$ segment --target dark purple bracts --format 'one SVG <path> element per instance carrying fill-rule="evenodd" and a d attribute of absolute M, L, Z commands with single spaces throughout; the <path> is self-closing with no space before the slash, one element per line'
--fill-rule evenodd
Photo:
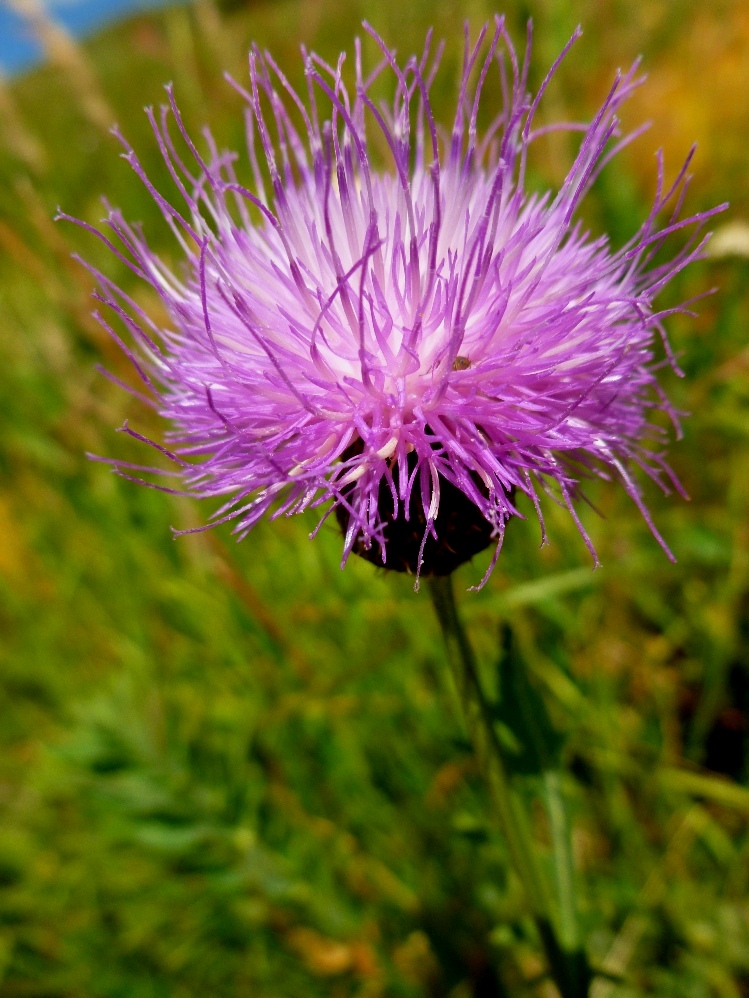
<path fill-rule="evenodd" d="M 343 562 L 353 550 L 392 568 L 448 572 L 493 540 L 497 551 L 520 492 L 530 497 L 543 524 L 539 498 L 542 491 L 567 506 L 595 559 L 595 553 L 574 508 L 582 476 L 618 477 L 667 551 L 643 503 L 632 469 L 636 465 L 663 487 L 679 486 L 663 459 L 663 432 L 649 420 L 654 408 L 674 415 L 656 381 L 659 351 L 672 360 L 654 297 L 674 275 L 703 252 L 701 227 L 714 211 L 677 221 L 687 181 L 685 164 L 672 188 L 664 191 L 662 163 L 654 207 L 628 244 L 614 252 L 604 237 L 590 238 L 573 219 L 577 205 L 611 155 L 633 136 L 618 139 L 617 109 L 639 83 L 636 67 L 617 77 L 599 113 L 581 131 L 580 149 L 559 192 L 539 195 L 525 191 L 526 158 L 535 138 L 534 115 L 559 59 L 534 97 L 527 93 L 528 49 L 521 66 L 501 18 L 471 46 L 468 40 L 452 132 L 444 135 L 435 124 L 428 93 L 440 58 L 428 37 L 423 54 L 401 65 L 373 31 L 384 57 L 370 77 L 364 77 L 357 39 L 353 93 L 342 83 L 343 55 L 335 68 L 305 52 L 308 100 L 299 98 L 269 55 L 252 51 L 246 99 L 251 190 L 237 180 L 234 155 L 218 151 L 208 132 L 202 153 L 186 133 L 172 94 L 158 117 L 149 111 L 158 143 L 186 206 L 179 212 L 152 187 L 130 146 L 125 156 L 151 192 L 184 252 L 185 269 L 176 275 L 150 250 L 141 232 L 112 210 L 106 221 L 131 269 L 156 290 L 171 318 L 163 329 L 97 270 L 102 299 L 123 323 L 137 348 L 125 348 L 171 429 L 164 452 L 176 462 L 190 495 L 228 497 L 211 522 L 233 521 L 241 539 L 263 515 L 288 515 L 329 502 L 344 530 Z M 500 74 L 504 105 L 482 138 L 476 127 L 481 90 L 489 73 Z M 692 237 L 671 262 L 652 267 L 652 258 L 670 232 L 692 225 Z M 381 171 L 370 164 L 367 133 L 375 129 L 387 142 L 392 164 Z M 393 76 L 396 96 L 386 108 L 370 99 L 371 84 L 384 72 Z M 167 127 L 171 115 L 190 152 L 190 163 L 178 155 Z M 129 478 L 134 466 L 113 459 L 111 466 Z M 669 201 L 675 204 L 660 229 L 656 220 Z M 261 171 L 256 146 L 268 165 Z"/>

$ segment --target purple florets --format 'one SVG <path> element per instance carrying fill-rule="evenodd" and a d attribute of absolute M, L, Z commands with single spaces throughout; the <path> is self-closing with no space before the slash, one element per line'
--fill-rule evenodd
<path fill-rule="evenodd" d="M 301 100 L 268 54 L 251 53 L 246 104 L 252 191 L 237 182 L 233 155 L 220 152 L 206 132 L 207 157 L 192 144 L 171 93 L 159 119 L 148 111 L 162 154 L 187 207 L 181 214 L 152 187 L 130 146 L 125 156 L 150 191 L 184 252 L 185 268 L 176 275 L 150 250 L 141 232 L 112 210 L 106 222 L 125 249 L 106 242 L 159 295 L 171 319 L 163 329 L 97 270 L 103 298 L 138 344 L 128 354 L 171 428 L 167 455 L 178 464 L 190 495 L 230 497 L 212 521 L 235 520 L 240 539 L 265 515 L 291 514 L 331 501 L 345 530 L 344 562 L 352 550 L 374 552 L 390 564 L 388 524 L 419 516 L 418 575 L 429 543 L 439 540 L 441 497 L 457 489 L 474 506 L 498 547 L 520 492 L 531 497 L 543 526 L 539 489 L 567 506 L 592 552 L 593 547 L 574 509 L 582 476 L 618 477 L 665 549 L 629 469 L 636 464 L 665 489 L 676 482 L 662 455 L 663 431 L 648 419 L 655 408 L 675 417 L 656 381 L 656 340 L 673 362 L 653 298 L 674 275 L 702 252 L 701 225 L 713 212 L 676 222 L 686 186 L 687 162 L 669 191 L 664 190 L 661 163 L 654 209 L 630 241 L 615 253 L 604 236 L 593 240 L 572 220 L 576 206 L 606 162 L 630 137 L 618 141 L 617 109 L 637 85 L 636 67 L 617 77 L 600 111 L 588 126 L 560 125 L 582 131 L 580 150 L 559 193 L 538 196 L 525 191 L 526 156 L 540 129 L 533 128 L 537 106 L 567 46 L 534 98 L 527 93 L 528 49 L 521 66 L 500 17 L 490 37 L 485 27 L 473 48 L 467 43 L 453 131 L 444 135 L 435 122 L 428 95 L 441 53 L 426 49 L 401 67 L 377 35 L 384 59 L 368 78 L 363 75 L 357 39 L 355 92 L 349 93 L 342 80 L 343 55 L 335 68 L 305 53 L 309 99 Z M 499 71 L 504 106 L 482 137 L 477 136 L 478 102 L 488 73 Z M 694 224 L 691 240 L 670 263 L 649 268 L 668 233 Z M 396 97 L 387 107 L 372 102 L 371 85 L 386 70 L 394 75 Z M 367 128 L 386 142 L 392 164 L 381 170 L 370 163 Z M 177 152 L 167 127 L 170 110 L 191 156 L 187 165 Z M 673 199 L 673 215 L 659 231 L 655 217 Z M 115 469 L 130 478 L 135 466 L 112 460 Z M 268 168 L 261 169 L 256 153 L 257 140 Z"/>

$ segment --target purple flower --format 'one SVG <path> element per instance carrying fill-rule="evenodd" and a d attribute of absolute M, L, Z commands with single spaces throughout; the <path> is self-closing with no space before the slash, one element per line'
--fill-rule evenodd
<path fill-rule="evenodd" d="M 619 479 L 670 556 L 647 511 L 631 468 L 636 465 L 666 490 L 677 483 L 663 456 L 664 433 L 649 417 L 663 409 L 679 424 L 656 380 L 662 350 L 675 368 L 653 297 L 705 247 L 699 231 L 712 211 L 678 222 L 689 160 L 669 190 L 664 189 L 661 159 L 654 208 L 627 245 L 614 252 L 605 237 L 592 238 L 573 218 L 579 202 L 609 158 L 634 136 L 618 138 L 617 109 L 639 83 L 636 67 L 617 77 L 600 111 L 589 125 L 556 125 L 581 132 L 579 151 L 560 191 L 538 195 L 525 190 L 526 159 L 536 137 L 550 128 L 533 127 L 539 102 L 577 31 L 534 97 L 527 93 L 529 45 L 521 65 L 500 17 L 471 47 L 466 33 L 464 66 L 451 133 L 435 123 L 428 93 L 440 59 L 428 36 L 423 54 L 402 65 L 373 31 L 384 58 L 367 77 L 356 40 L 354 92 L 343 84 L 344 55 L 335 67 L 304 51 L 308 100 L 298 97 L 270 55 L 251 51 L 249 91 L 233 83 L 246 100 L 251 190 L 237 180 L 234 154 L 221 152 L 206 131 L 206 152 L 198 151 L 184 127 L 170 87 L 169 106 L 149 114 L 163 157 L 185 204 L 180 212 L 152 186 L 132 149 L 125 142 L 126 158 L 154 198 L 185 256 L 177 274 L 150 249 L 141 231 L 112 209 L 106 221 L 118 244 L 97 233 L 127 266 L 158 293 L 171 319 L 163 328 L 96 269 L 103 300 L 137 344 L 133 351 L 117 337 L 171 428 L 167 448 L 152 444 L 177 464 L 189 495 L 228 497 L 211 522 L 233 520 L 240 539 L 265 515 L 288 515 L 329 503 L 344 530 L 343 562 L 352 551 L 395 568 L 443 575 L 495 539 L 497 554 L 520 492 L 531 498 L 545 534 L 539 496 L 544 492 L 568 508 L 595 559 L 594 549 L 575 510 L 581 480 L 592 475 Z M 498 73 L 504 97 L 502 108 L 482 137 L 476 132 L 479 102 L 488 74 Z M 669 263 L 651 265 L 668 234 L 693 225 L 690 241 Z M 396 93 L 387 107 L 373 102 L 372 83 L 388 72 Z M 185 163 L 168 129 L 170 112 L 190 156 Z M 113 468 L 128 478 L 145 469 L 113 459 Z M 672 200 L 673 212 L 663 228 L 655 220 Z"/>

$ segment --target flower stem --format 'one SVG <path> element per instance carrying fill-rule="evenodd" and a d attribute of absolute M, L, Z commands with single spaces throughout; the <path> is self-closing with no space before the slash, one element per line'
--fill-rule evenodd
<path fill-rule="evenodd" d="M 544 775 L 544 782 L 547 810 L 549 817 L 554 860 L 554 867 L 559 918 L 559 932 L 562 948 L 568 952 L 574 952 L 580 949 L 581 944 L 574 887 L 574 867 L 569 824 L 564 804 L 564 800 L 559 770 L 549 770 Z"/>
<path fill-rule="evenodd" d="M 558 935 L 554 922 L 552 903 L 536 855 L 526 813 L 510 779 L 511 772 L 497 738 L 490 707 L 481 688 L 475 657 L 457 611 L 451 576 L 433 576 L 428 578 L 429 589 L 446 644 L 447 656 L 458 695 L 465 723 L 483 776 L 487 783 L 496 820 L 505 839 L 511 861 L 525 889 L 529 905 L 547 957 L 550 972 L 563 998 L 586 998 L 590 982 L 586 964 L 580 947 L 572 889 L 571 869 L 566 845 L 567 831 L 562 799 L 556 782 L 547 783 L 547 800 L 550 805 L 563 932 Z"/>

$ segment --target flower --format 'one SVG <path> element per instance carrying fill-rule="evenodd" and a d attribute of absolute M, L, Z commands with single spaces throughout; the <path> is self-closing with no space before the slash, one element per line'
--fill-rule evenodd
<path fill-rule="evenodd" d="M 122 322 L 137 346 L 121 343 L 171 429 L 162 452 L 178 465 L 189 495 L 229 497 L 209 525 L 233 519 L 240 539 L 264 516 L 288 515 L 329 503 L 344 530 L 343 563 L 352 551 L 396 569 L 444 575 L 495 539 L 496 555 L 519 494 L 530 496 L 544 530 L 539 494 L 547 493 L 568 508 L 595 560 L 595 552 L 575 509 L 582 479 L 594 475 L 619 479 L 670 556 L 646 509 L 631 468 L 636 465 L 665 489 L 679 486 L 663 456 L 664 431 L 649 418 L 657 408 L 678 419 L 657 383 L 658 341 L 675 367 L 653 298 L 673 276 L 702 253 L 701 227 L 714 211 L 677 221 L 687 182 L 687 163 L 666 191 L 661 159 L 654 208 L 625 247 L 613 251 L 604 235 L 593 239 L 573 218 L 580 201 L 610 157 L 634 136 L 619 137 L 617 109 L 639 83 L 637 64 L 617 79 L 591 124 L 550 126 L 581 131 L 579 151 L 559 192 L 538 195 L 525 190 L 526 161 L 535 139 L 550 127 L 534 127 L 538 104 L 577 30 L 534 97 L 526 91 L 530 41 L 521 65 L 501 17 L 471 45 L 466 28 L 465 58 L 452 131 L 440 132 L 428 97 L 441 55 L 428 35 L 423 53 L 401 65 L 372 28 L 383 58 L 368 78 L 363 75 L 359 40 L 355 49 L 355 91 L 343 83 L 344 55 L 334 67 L 303 50 L 309 95 L 303 102 L 269 54 L 251 50 L 249 91 L 231 81 L 246 101 L 252 190 L 238 182 L 234 154 L 222 153 L 207 132 L 207 156 L 200 152 L 185 129 L 170 86 L 159 117 L 147 110 L 163 157 L 186 206 L 181 213 L 152 186 L 132 148 L 122 139 L 128 160 L 155 200 L 184 254 L 184 269 L 176 274 L 150 248 L 141 231 L 112 209 L 105 223 L 118 242 L 96 233 L 161 298 L 171 321 L 162 328 L 98 269 L 99 297 Z M 489 73 L 499 72 L 504 105 L 481 138 L 477 130 L 479 103 Z M 668 234 L 693 225 L 691 240 L 669 263 L 651 264 Z M 373 102 L 372 83 L 389 71 L 396 93 L 388 107 Z M 190 155 L 186 165 L 169 131 L 170 113 Z M 383 168 L 374 166 L 373 133 L 391 161 Z M 115 471 L 135 479 L 138 466 L 111 459 Z M 671 200 L 676 208 L 664 228 L 656 219 Z"/>

